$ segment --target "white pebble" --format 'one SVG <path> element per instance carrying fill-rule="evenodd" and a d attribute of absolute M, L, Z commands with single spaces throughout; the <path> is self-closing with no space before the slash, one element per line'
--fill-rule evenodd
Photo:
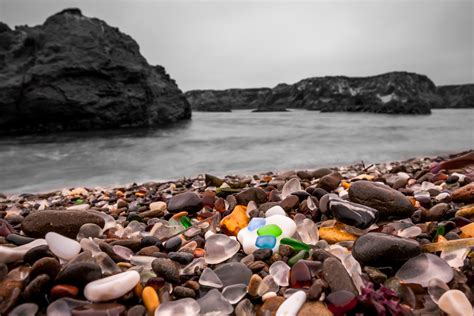
<path fill-rule="evenodd" d="M 276 313 L 276 316 L 296 316 L 298 312 L 306 300 L 306 295 L 304 291 L 298 291 L 289 297 L 281 304 Z"/>
<path fill-rule="evenodd" d="M 48 232 L 45 237 L 47 243 L 51 251 L 60 258 L 66 260 L 70 260 L 80 252 L 82 246 L 78 242 L 74 240 L 61 235 L 54 232 Z"/>
<path fill-rule="evenodd" d="M 47 244 L 45 239 L 37 239 L 29 243 L 16 247 L 10 247 L 0 246 L 0 263 L 9 263 L 17 261 L 22 260 L 27 251 L 35 247 Z"/>
<path fill-rule="evenodd" d="M 472 306 L 464 293 L 458 290 L 449 290 L 442 295 L 439 299 L 438 304 L 439 308 L 449 315 L 452 316 L 473 316 L 473 311 Z"/>
<path fill-rule="evenodd" d="M 128 292 L 133 289 L 140 280 L 140 274 L 136 271 L 130 270 L 125 272 L 119 273 L 105 278 L 90 282 L 86 286 L 84 290 L 84 296 L 89 300 L 94 302 L 98 302 L 107 301 L 119 298 Z"/>

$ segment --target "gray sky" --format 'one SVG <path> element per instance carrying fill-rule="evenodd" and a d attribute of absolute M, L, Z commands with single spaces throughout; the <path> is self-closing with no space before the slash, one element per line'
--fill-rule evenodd
<path fill-rule="evenodd" d="M 404 70 L 428 75 L 437 85 L 448 84 L 474 83 L 473 0 L 406 0 L 359 1 L 355 0 L 311 1 L 234 1 L 86 0 L 66 1 L 44 0 L 0 0 L 0 20 L 11 26 L 26 24 L 31 25 L 41 24 L 49 16 L 67 7 L 79 7 L 84 15 L 100 18 L 130 35 L 139 43 L 141 52 L 151 64 L 163 65 L 183 90 L 198 89 L 220 89 L 238 87 L 272 87 L 281 82 L 292 83 L 308 77 L 330 75 L 365 76 L 396 70 Z"/>

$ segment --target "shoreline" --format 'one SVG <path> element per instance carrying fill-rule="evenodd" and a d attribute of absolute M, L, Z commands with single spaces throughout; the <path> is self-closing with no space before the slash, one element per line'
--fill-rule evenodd
<path fill-rule="evenodd" d="M 296 315 L 337 315 L 343 313 L 377 313 L 411 315 L 460 309 L 467 315 L 472 311 L 474 279 L 474 150 L 459 153 L 367 165 L 361 163 L 345 166 L 221 178 L 207 175 L 158 183 L 145 183 L 107 189 L 79 187 L 39 194 L 26 194 L 0 199 L 0 314 L 17 313 L 42 315 L 59 311 L 139 315 L 196 315 L 216 312 L 244 316 L 277 313 Z M 439 289 L 435 297 L 432 291 L 433 281 Z"/>

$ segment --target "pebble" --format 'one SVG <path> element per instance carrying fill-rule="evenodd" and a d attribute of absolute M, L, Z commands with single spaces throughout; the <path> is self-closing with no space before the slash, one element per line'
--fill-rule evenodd
<path fill-rule="evenodd" d="M 196 292 L 192 289 L 187 287 L 181 286 L 175 286 L 173 290 L 173 295 L 179 299 L 180 298 L 187 298 L 185 297 L 195 298 L 196 296 Z"/>
<path fill-rule="evenodd" d="M 142 305 L 135 305 L 128 310 L 126 315 L 129 316 L 145 316 L 146 314 L 146 308 Z"/>
<path fill-rule="evenodd" d="M 356 295 L 349 291 L 341 290 L 339 291 L 334 291 L 327 296 L 326 300 L 328 304 L 328 309 L 335 315 L 344 315 L 348 312 L 352 310 L 357 304 Z"/>
<path fill-rule="evenodd" d="M 68 297 L 73 298 L 78 296 L 79 290 L 77 287 L 71 285 L 67 285 L 59 284 L 52 287 L 50 293 L 52 297 L 52 298 L 57 299 L 65 297 Z"/>
<path fill-rule="evenodd" d="M 196 193 L 192 192 L 185 192 L 173 196 L 168 202 L 167 208 L 169 212 L 174 213 L 183 212 L 181 211 L 187 212 L 191 214 L 195 213 L 202 209 L 202 205 L 201 198 Z"/>
<path fill-rule="evenodd" d="M 99 304 L 95 303 L 93 304 L 85 304 L 81 306 L 73 308 L 71 312 L 72 316 L 101 316 L 118 315 L 122 315 L 125 313 L 126 309 L 124 305 L 116 303 L 101 303 Z"/>
<path fill-rule="evenodd" d="M 12 310 L 8 315 L 11 316 L 27 316 L 36 315 L 37 312 L 39 308 L 37 304 L 31 303 L 22 303 L 24 304 L 19 305 Z"/>
<path fill-rule="evenodd" d="M 262 281 L 262 278 L 257 274 L 253 274 L 250 279 L 247 288 L 247 292 L 250 296 L 255 297 L 258 295 L 258 290 Z"/>
<path fill-rule="evenodd" d="M 236 195 L 235 196 L 236 200 L 239 205 L 246 205 L 251 201 L 253 201 L 259 204 L 265 203 L 267 200 L 267 196 L 264 190 L 260 188 L 254 187 L 252 187 L 241 192 Z"/>
<path fill-rule="evenodd" d="M 35 301 L 42 298 L 41 297 L 47 292 L 47 286 L 48 288 L 50 281 L 51 283 L 51 279 L 49 276 L 45 274 L 41 274 L 30 281 L 24 290 L 22 294 L 25 301 Z"/>
<path fill-rule="evenodd" d="M 415 283 L 420 285 L 423 287 L 427 287 L 431 279 L 435 277 L 444 282 L 448 283 L 452 280 L 454 275 L 451 267 L 446 262 L 446 261 L 435 255 L 428 253 L 423 253 L 410 259 L 403 265 L 400 268 L 395 275 L 399 279 L 406 283 Z"/>
<path fill-rule="evenodd" d="M 256 314 L 255 310 L 253 305 L 249 299 L 245 299 L 241 301 L 240 301 L 235 308 L 235 315 L 238 316 L 255 316 Z"/>
<path fill-rule="evenodd" d="M 102 276 L 101 268 L 97 264 L 89 262 L 79 262 L 68 264 L 61 270 L 57 276 L 56 283 L 73 285 L 82 288 L 88 283 L 92 282 L 101 278 Z"/>
<path fill-rule="evenodd" d="M 218 266 L 214 271 L 221 281 L 224 287 L 235 284 L 244 284 L 248 285 L 253 272 L 245 265 L 239 262 L 229 262 L 231 263 L 226 263 Z"/>
<path fill-rule="evenodd" d="M 276 296 L 266 299 L 264 302 L 258 309 L 256 314 L 257 316 L 276 315 L 277 311 L 282 304 L 285 300 L 282 296 Z"/>
<path fill-rule="evenodd" d="M 81 245 L 76 241 L 67 237 L 66 237 L 54 232 L 48 232 L 45 237 L 48 246 L 53 253 L 60 258 L 66 260 L 70 260 L 79 253 L 81 249 Z"/>
<path fill-rule="evenodd" d="M 34 241 L 24 245 L 16 247 L 12 247 L 0 246 L 0 263 L 9 263 L 17 261 L 22 260 L 25 255 L 29 250 L 34 248 L 38 246 L 46 245 L 46 241 L 43 239 L 38 239 Z"/>
<path fill-rule="evenodd" d="M 267 218 L 272 216 L 277 215 L 287 216 L 285 210 L 280 206 L 276 205 L 268 209 L 265 213 L 265 217 L 267 217 Z"/>
<path fill-rule="evenodd" d="M 172 260 L 184 265 L 189 264 L 194 258 L 193 254 L 185 252 L 170 252 L 169 254 L 168 252 L 168 257 Z"/>
<path fill-rule="evenodd" d="M 321 178 L 318 183 L 317 187 L 329 192 L 335 190 L 339 185 L 342 179 L 342 177 L 340 173 L 336 172 L 332 172 L 332 173 L 326 175 L 322 177 Z"/>
<path fill-rule="evenodd" d="M 276 284 L 280 286 L 288 286 L 289 284 L 290 271 L 291 269 L 285 262 L 281 261 L 276 261 L 270 266 L 269 271 L 270 274 L 273 278 Z"/>
<path fill-rule="evenodd" d="M 324 279 L 328 284 L 332 292 L 343 290 L 349 291 L 355 295 L 358 295 L 358 292 L 353 282 L 351 277 L 343 265 L 338 259 L 334 258 L 327 258 L 323 263 L 322 275 Z"/>
<path fill-rule="evenodd" d="M 211 287 L 216 288 L 221 288 L 223 285 L 222 281 L 219 278 L 214 272 L 213 270 L 209 268 L 205 268 L 202 272 L 200 277 L 199 280 L 199 284 L 203 286 Z"/>
<path fill-rule="evenodd" d="M 245 284 L 236 284 L 225 287 L 222 292 L 222 296 L 231 304 L 235 304 L 239 302 L 239 301 L 243 299 L 247 293 L 246 288 L 247 290 L 247 285 Z"/>
<path fill-rule="evenodd" d="M 406 218 L 411 216 L 415 210 L 415 209 L 408 198 L 398 191 L 393 189 L 388 186 L 378 182 L 372 182 L 363 180 L 352 183 L 349 189 L 349 199 L 353 202 L 367 206 L 378 210 L 380 219 Z"/>
<path fill-rule="evenodd" d="M 102 234 L 102 227 L 96 224 L 92 223 L 86 223 L 80 227 L 78 234 L 77 233 L 76 239 L 79 241 L 84 238 L 100 238 Z"/>
<path fill-rule="evenodd" d="M 39 211 L 33 212 L 26 216 L 21 225 L 22 231 L 28 236 L 36 238 L 44 238 L 48 232 L 54 232 L 67 237 L 75 239 L 82 225 L 89 223 L 93 223 L 102 227 L 104 227 L 105 221 L 99 216 L 91 212 L 85 211 L 67 211 L 45 210 L 43 211 Z"/>
<path fill-rule="evenodd" d="M 379 212 L 375 209 L 370 207 L 355 203 L 343 200 L 334 194 L 329 194 L 324 197 L 327 199 L 327 203 L 326 207 L 334 218 L 341 222 L 349 225 L 354 226 L 360 229 L 365 229 L 369 227 L 373 224 L 378 220 Z"/>
<path fill-rule="evenodd" d="M 200 307 L 199 303 L 195 300 L 191 298 L 185 298 L 174 301 L 170 301 L 161 303 L 155 311 L 154 316 L 174 316 L 178 315 L 195 316 L 199 315 L 200 311 Z"/>
<path fill-rule="evenodd" d="M 109 301 L 123 296 L 125 294 L 133 289 L 140 280 L 140 274 L 136 271 L 132 270 L 120 273 L 102 279 L 96 280 L 87 284 L 84 290 L 84 296 L 89 300 L 93 302 Z"/>
<path fill-rule="evenodd" d="M 452 316 L 473 316 L 473 308 L 471 304 L 464 293 L 458 290 L 454 289 L 445 292 L 439 299 L 438 304 L 439 308 L 449 315 Z"/>
<path fill-rule="evenodd" d="M 175 262 L 169 259 L 165 258 L 156 258 L 152 263 L 152 268 L 153 270 L 157 275 L 162 277 L 167 281 L 171 283 L 179 283 L 180 281 L 180 276 L 179 265 Z"/>
<path fill-rule="evenodd" d="M 248 226 L 250 219 L 246 211 L 246 206 L 237 205 L 231 213 L 223 218 L 220 223 L 221 230 L 227 235 L 237 236 L 238 232 L 242 229 Z"/>
<path fill-rule="evenodd" d="M 284 301 L 279 307 L 276 313 L 276 316 L 296 316 L 298 312 L 305 302 L 306 300 L 306 295 L 304 291 L 298 291 L 293 294 Z"/>
<path fill-rule="evenodd" d="M 205 295 L 197 300 L 200 307 L 200 315 L 211 314 L 228 315 L 233 312 L 233 307 L 223 296 L 217 289 L 212 289 Z"/>
<path fill-rule="evenodd" d="M 45 257 L 36 261 L 31 268 L 29 276 L 30 279 L 34 279 L 35 277 L 39 275 L 44 274 L 48 275 L 52 280 L 54 280 L 58 274 L 61 268 L 61 266 L 59 262 L 54 258 L 49 257 Z"/>
<path fill-rule="evenodd" d="M 324 303 L 317 301 L 308 301 L 310 302 L 305 302 L 302 307 L 299 311 L 297 315 L 298 316 L 333 316 L 333 313 L 328 309 Z"/>
<path fill-rule="evenodd" d="M 474 182 L 472 182 L 460 188 L 453 191 L 451 196 L 453 201 L 457 202 L 468 203 L 473 203 L 474 201 Z"/>
<path fill-rule="evenodd" d="M 421 249 L 419 243 L 413 239 L 404 238 L 382 233 L 374 233 L 370 232 L 358 238 L 353 245 L 352 254 L 356 260 L 360 262 L 362 265 L 379 266 L 393 266 L 397 264 L 402 263 L 413 257 L 417 256 L 421 253 Z"/>
<path fill-rule="evenodd" d="M 217 264 L 227 260 L 239 251 L 241 245 L 237 240 L 230 238 L 226 235 L 222 234 L 215 234 L 207 238 L 205 248 L 206 253 L 204 257 L 207 264 Z"/>
<path fill-rule="evenodd" d="M 142 297 L 143 303 L 148 311 L 149 315 L 153 315 L 160 303 L 157 292 L 156 293 L 155 289 L 149 286 L 147 286 L 143 289 L 142 293 Z"/>

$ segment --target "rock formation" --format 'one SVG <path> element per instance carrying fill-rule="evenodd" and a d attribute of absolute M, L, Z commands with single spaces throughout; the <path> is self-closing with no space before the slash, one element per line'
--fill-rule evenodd
<path fill-rule="evenodd" d="M 264 98 L 254 102 L 258 111 L 280 111 L 286 108 L 295 108 L 328 112 L 337 111 L 384 113 L 393 114 L 429 114 L 432 108 L 442 104 L 442 98 L 437 95 L 436 87 L 430 79 L 423 75 L 405 72 L 392 72 L 369 77 L 351 77 L 337 76 L 308 78 L 291 85 L 285 84 L 280 84 L 267 93 Z M 193 94 L 193 98 L 187 98 L 194 108 L 195 100 L 199 99 L 203 108 L 207 105 L 207 90 L 187 92 Z M 220 98 L 228 100 L 232 107 L 232 96 L 227 92 L 232 90 L 213 91 L 213 95 L 220 93 Z M 242 94 L 244 89 L 240 89 Z"/>
<path fill-rule="evenodd" d="M 442 97 L 444 102 L 439 106 L 435 107 L 442 108 L 474 108 L 474 84 L 465 84 L 463 85 L 455 85 L 437 86 L 438 94 Z"/>
<path fill-rule="evenodd" d="M 256 109 L 259 105 L 263 103 L 266 97 L 270 92 L 271 88 L 253 88 L 249 89 L 239 89 L 217 90 L 194 90 L 186 92 L 185 95 L 191 105 L 193 110 L 200 111 L 214 111 L 218 112 L 225 111 L 230 111 L 233 109 Z"/>
<path fill-rule="evenodd" d="M 67 9 L 48 18 L 43 25 L 33 27 L 21 26 L 12 31 L 6 24 L 0 24 L 0 133 L 70 130 L 82 130 L 136 126 L 154 126 L 191 118 L 191 108 L 180 89 L 161 66 L 150 66 L 140 53 L 138 44 L 129 36 L 100 20 L 83 16 L 79 9 Z"/>

